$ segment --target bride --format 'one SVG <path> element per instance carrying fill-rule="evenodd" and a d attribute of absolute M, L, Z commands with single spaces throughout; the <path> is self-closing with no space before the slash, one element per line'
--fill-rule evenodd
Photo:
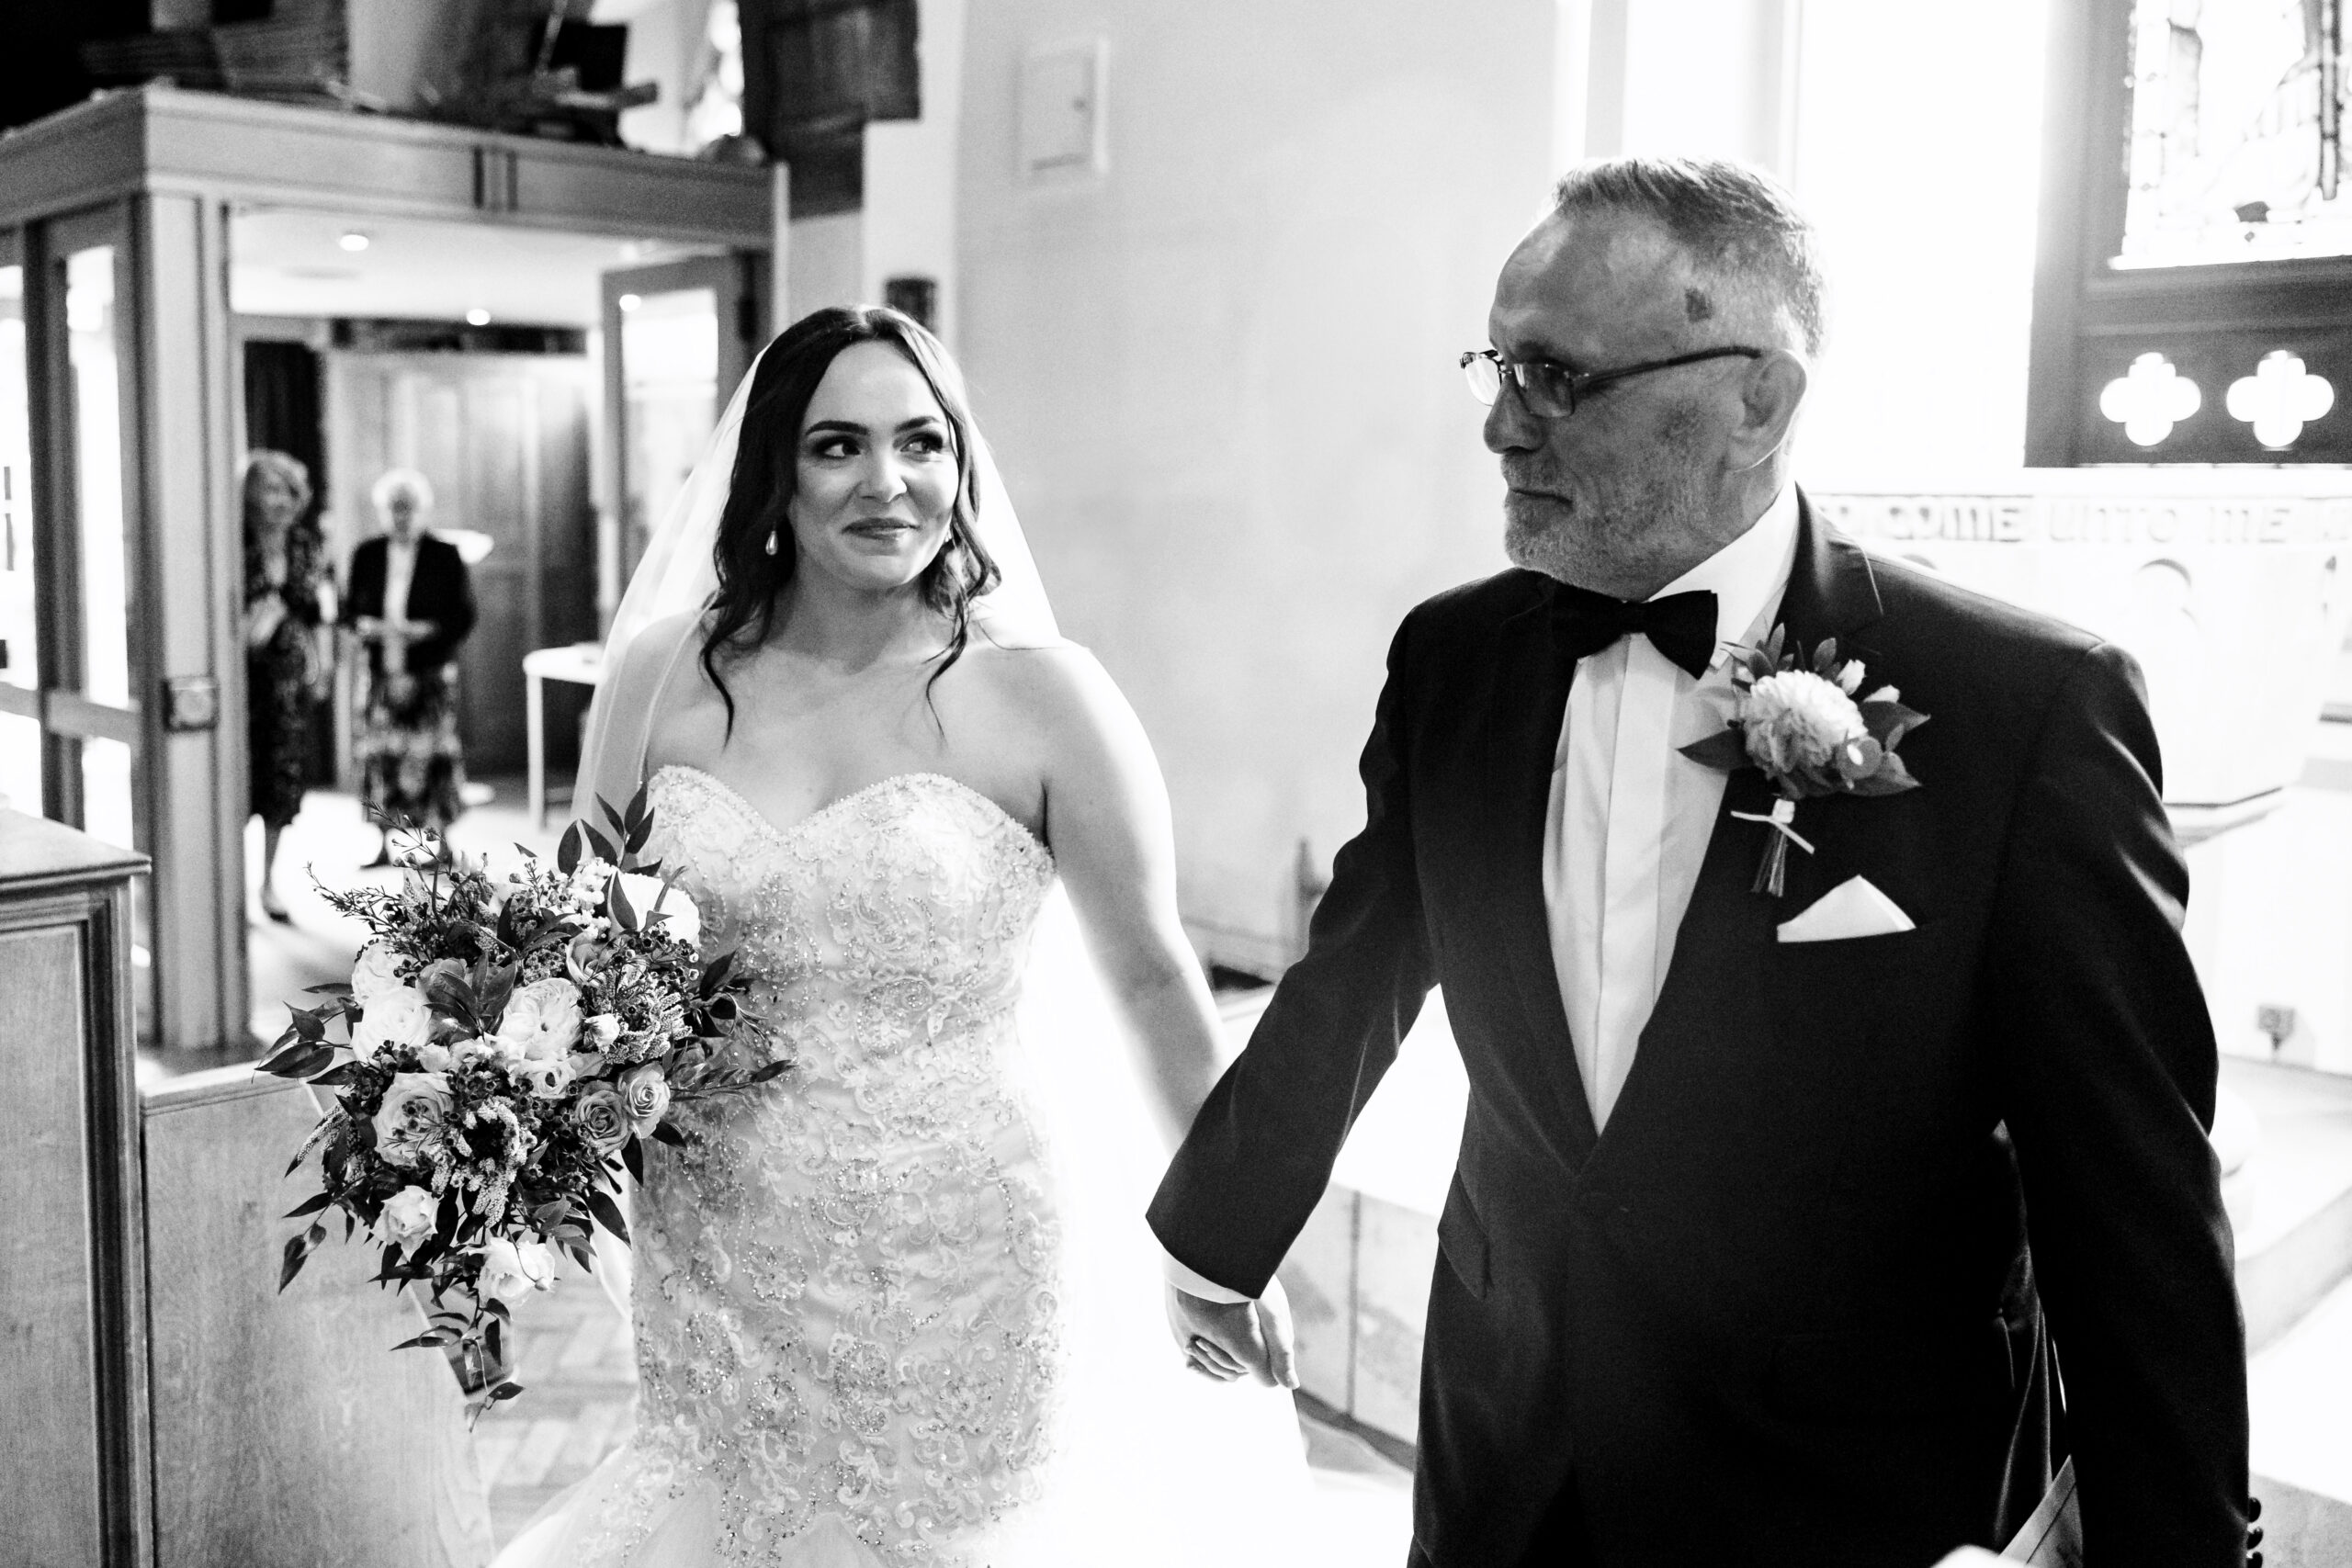
<path fill-rule="evenodd" d="M 1177 919 L 1169 803 L 1141 727 L 1096 660 L 1061 637 L 944 347 L 896 310 L 831 309 L 803 318 L 765 350 L 638 571 L 613 629 L 582 786 L 618 804 L 647 784 L 663 865 L 697 904 L 707 951 L 730 948 L 793 1070 L 764 1091 L 699 1107 L 687 1146 L 654 1148 L 633 1201 L 630 1292 L 640 1393 L 631 1438 L 510 1545 L 498 1568 L 665 1568 L 723 1562 L 839 1568 L 1290 1561 L 1304 1466 L 1286 1391 L 1219 1388 L 1235 1367 L 1203 1347 L 1188 1377 L 1152 1320 L 1159 1287 L 1141 1214 L 1152 1180 L 1215 1078 L 1216 1015 Z M 1042 914 L 1046 994 L 1014 1014 Z M 1092 961 L 1091 972 L 1050 915 L 1058 882 Z M 1123 1032 L 1138 1069 L 1123 1085 L 1100 1058 Z"/>

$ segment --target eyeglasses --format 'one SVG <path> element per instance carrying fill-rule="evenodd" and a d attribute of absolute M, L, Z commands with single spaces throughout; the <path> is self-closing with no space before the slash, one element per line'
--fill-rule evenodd
<path fill-rule="evenodd" d="M 1494 349 L 1464 352 L 1459 361 L 1473 396 L 1483 405 L 1493 405 L 1506 378 L 1513 381 L 1527 410 L 1541 418 L 1564 418 L 1573 413 L 1580 400 L 1596 389 L 1634 376 L 1704 361 L 1736 356 L 1752 359 L 1763 356 L 1765 350 L 1741 346 L 1723 346 L 1612 369 L 1579 372 L 1544 359 L 1510 360 Z"/>

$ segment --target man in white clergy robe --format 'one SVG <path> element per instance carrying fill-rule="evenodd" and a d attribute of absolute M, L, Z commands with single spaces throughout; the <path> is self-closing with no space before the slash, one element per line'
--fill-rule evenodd
<path fill-rule="evenodd" d="M 1306 953 L 1201 1112 L 1148 1213 L 1169 1257 L 1179 1341 L 1212 1376 L 1285 1371 L 1287 1324 L 1257 1299 L 1323 1191 L 1339 1148 L 1433 985 L 1442 985 L 1471 1092 L 1428 1306 L 1412 1562 L 1438 1566 L 1776 1563 L 1925 1568 L 1959 1546 L 2006 1543 L 2071 1454 L 2089 1568 L 2242 1563 L 2247 1505 L 2245 1345 L 2209 1128 L 2218 1066 L 2205 1005 L 2179 935 L 2188 880 L 2161 802 L 2158 750 L 2132 659 L 2092 636 L 1864 553 L 1821 523 L 1791 479 L 1791 437 L 1822 336 L 1822 286 L 1813 231 L 1776 184 L 1732 163 L 1626 158 L 1577 167 L 1499 275 L 1485 352 L 1464 355 L 1506 484 L 1507 571 L 1423 603 L 1400 626 L 1362 767 L 1367 823 L 1339 856 Z M 1806 798 L 1781 823 L 1763 772 L 1710 768 L 1680 750 L 1725 727 L 1735 656 L 1777 632 L 1807 669 L 1823 641 L 1928 720 L 1899 741 L 1913 789 Z M 1791 832 L 1779 891 L 1757 890 L 1769 844 Z M 1922 354 L 1966 351 L 1937 338 L 1922 301 Z"/>

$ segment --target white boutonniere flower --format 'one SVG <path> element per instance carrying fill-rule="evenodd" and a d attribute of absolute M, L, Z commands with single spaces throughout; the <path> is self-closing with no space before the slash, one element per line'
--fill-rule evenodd
<path fill-rule="evenodd" d="M 1795 650 L 1782 651 L 1786 628 L 1776 628 L 1762 649 L 1738 649 L 1733 673 L 1736 705 L 1724 728 L 1680 750 L 1695 761 L 1727 772 L 1749 765 L 1760 770 L 1781 795 L 1769 814 L 1733 812 L 1734 817 L 1765 823 L 1772 829 L 1753 890 L 1779 897 L 1783 891 L 1788 845 L 1812 851 L 1792 826 L 1799 800 L 1830 795 L 1884 795 L 1919 787 L 1895 748 L 1928 716 L 1903 705 L 1894 686 L 1883 686 L 1857 701 L 1866 671 L 1860 660 L 1839 660 L 1836 638 L 1824 639 L 1805 662 Z"/>

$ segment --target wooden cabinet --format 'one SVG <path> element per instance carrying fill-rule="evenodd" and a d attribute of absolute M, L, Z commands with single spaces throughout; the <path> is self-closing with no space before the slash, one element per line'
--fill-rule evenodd
<path fill-rule="evenodd" d="M 374 1286 L 363 1250 L 331 1247 L 281 1295 L 277 1263 L 300 1184 L 284 1179 L 285 1162 L 316 1119 L 312 1091 L 206 1053 L 135 1053 L 128 982 L 130 886 L 145 861 L 54 823 L 1 809 L 0 816 L 0 1568 L 476 1568 L 492 1555 L 489 1515 L 456 1384 L 440 1357 L 389 1349 L 419 1328 L 415 1306 Z"/>

